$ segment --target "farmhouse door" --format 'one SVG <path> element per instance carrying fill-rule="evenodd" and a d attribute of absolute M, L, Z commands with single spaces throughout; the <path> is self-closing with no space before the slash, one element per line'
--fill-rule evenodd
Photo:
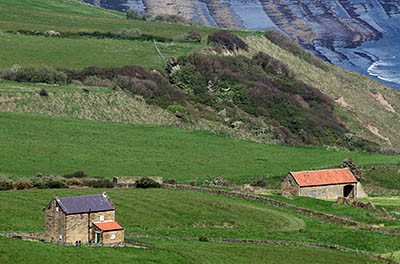
<path fill-rule="evenodd" d="M 96 244 L 97 242 L 97 244 L 101 242 L 100 239 L 101 241 L 101 234 L 100 233 L 96 233 L 95 242 Z"/>

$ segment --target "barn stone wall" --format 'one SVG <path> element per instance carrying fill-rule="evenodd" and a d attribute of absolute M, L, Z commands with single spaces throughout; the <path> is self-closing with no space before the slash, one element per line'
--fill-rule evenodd
<path fill-rule="evenodd" d="M 293 195 L 300 195 L 300 188 L 291 174 L 289 174 L 282 180 L 281 185 L 281 189 L 282 191 L 286 191 L 292 194 Z"/>
<path fill-rule="evenodd" d="M 356 194 L 356 186 L 355 182 L 350 184 L 341 184 L 331 185 L 317 186 L 305 187 L 301 187 L 298 195 L 300 196 L 304 196 L 316 198 L 321 199 L 336 199 L 339 197 L 344 196 L 343 193 L 344 186 L 349 185 L 355 186 L 354 187 L 354 194 Z"/>

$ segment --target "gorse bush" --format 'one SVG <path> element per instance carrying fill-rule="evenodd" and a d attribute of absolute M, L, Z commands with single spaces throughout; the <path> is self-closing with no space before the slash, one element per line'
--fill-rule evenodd
<path fill-rule="evenodd" d="M 118 32 L 118 36 L 123 39 L 131 40 L 135 40 L 143 38 L 142 37 L 142 33 L 139 29 L 133 28 L 130 29 L 124 28 Z"/>
<path fill-rule="evenodd" d="M 190 42 L 197 43 L 201 42 L 202 38 L 201 34 L 195 31 L 190 31 L 186 33 L 181 35 L 176 36 L 173 40 L 176 42 Z"/>
<path fill-rule="evenodd" d="M 75 172 L 71 174 L 66 174 L 62 176 L 65 178 L 86 178 L 88 175 L 82 171 L 78 171 L 76 172 Z"/>
<path fill-rule="evenodd" d="M 146 177 L 142 178 L 136 182 L 136 188 L 141 188 L 145 189 L 150 188 L 159 188 L 162 186 L 159 183 L 150 178 Z"/>
<path fill-rule="evenodd" d="M 102 79 L 96 76 L 89 76 L 83 80 L 82 83 L 87 86 L 101 87 L 106 88 L 115 88 L 116 85 L 110 80 L 108 79 Z"/>
<path fill-rule="evenodd" d="M 227 31 L 223 30 L 219 30 L 210 34 L 208 37 L 208 43 L 211 43 L 218 47 L 221 47 L 233 52 L 237 50 L 242 49 L 247 51 L 248 50 L 248 46 L 242 39 L 235 35 Z"/>
<path fill-rule="evenodd" d="M 64 72 L 55 70 L 54 68 L 47 66 L 32 66 L 28 67 L 23 67 L 16 72 L 15 81 L 22 82 L 40 83 L 57 84 L 65 84 L 67 81 L 67 76 Z"/>
<path fill-rule="evenodd" d="M 167 111 L 168 110 L 173 113 L 175 114 L 179 113 L 181 114 L 188 115 L 189 112 L 182 106 L 178 105 L 171 105 L 167 107 Z"/>

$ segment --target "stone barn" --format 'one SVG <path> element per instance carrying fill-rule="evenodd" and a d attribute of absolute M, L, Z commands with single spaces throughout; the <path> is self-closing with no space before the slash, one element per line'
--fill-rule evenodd
<path fill-rule="evenodd" d="M 359 198 L 367 197 L 361 185 L 357 180 L 349 169 L 345 168 L 346 169 L 334 169 L 310 171 L 290 172 L 281 183 L 281 190 L 286 191 L 294 195 L 301 196 L 306 196 L 321 199 L 337 199 L 338 197 Z"/>
<path fill-rule="evenodd" d="M 124 228 L 115 221 L 115 208 L 105 192 L 101 194 L 60 198 L 59 199 L 56 195 L 44 209 L 45 213 L 45 238 L 51 242 L 69 245 L 94 244 L 105 245 L 116 245 L 124 243 Z"/>

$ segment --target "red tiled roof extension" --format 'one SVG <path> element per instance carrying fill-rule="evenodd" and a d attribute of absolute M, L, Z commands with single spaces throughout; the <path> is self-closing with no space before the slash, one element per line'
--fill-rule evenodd
<path fill-rule="evenodd" d="M 310 186 L 328 185 L 335 184 L 352 183 L 356 183 L 357 181 L 354 176 L 349 169 L 333 169 L 329 170 L 308 171 L 294 172 L 290 172 L 290 173 L 301 187 Z"/>
<path fill-rule="evenodd" d="M 112 222 L 107 222 L 93 223 L 103 231 L 120 230 L 121 230 L 124 228 L 116 222 Z"/>

